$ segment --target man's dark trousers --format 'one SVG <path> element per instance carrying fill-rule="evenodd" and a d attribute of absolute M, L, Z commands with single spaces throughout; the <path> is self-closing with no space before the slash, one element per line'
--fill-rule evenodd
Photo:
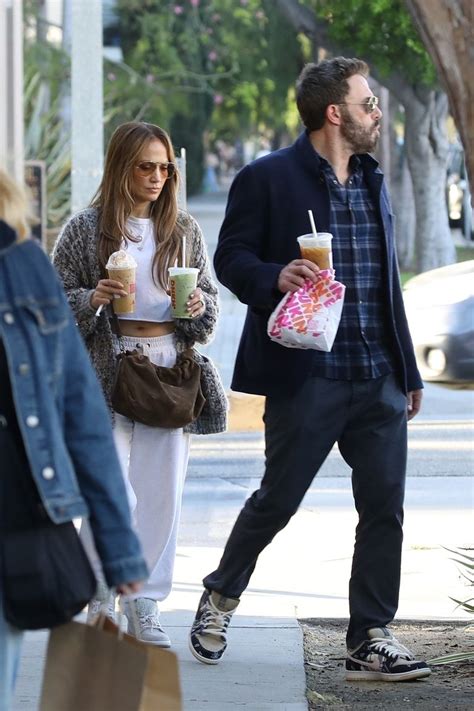
<path fill-rule="evenodd" d="M 235 523 L 218 568 L 203 580 L 205 587 L 232 598 L 239 598 L 248 584 L 259 554 L 295 513 L 312 481 L 336 441 L 343 457 L 352 470 L 352 485 L 355 504 L 359 515 L 349 588 L 350 620 L 347 636 L 347 647 L 353 648 L 366 638 L 366 628 L 384 626 L 391 622 L 397 610 L 400 580 L 403 514 L 407 445 L 406 397 L 392 374 L 374 379 L 349 381 L 310 377 L 298 392 L 290 396 L 267 397 L 264 417 L 266 444 L 266 469 L 260 488 L 247 500 Z"/>

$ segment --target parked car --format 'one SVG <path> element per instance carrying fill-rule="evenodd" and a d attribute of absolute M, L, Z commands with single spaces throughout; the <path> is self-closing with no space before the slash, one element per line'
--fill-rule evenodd
<path fill-rule="evenodd" d="M 407 281 L 404 288 L 404 300 L 419 369 L 424 380 L 442 382 L 468 382 L 474 384 L 474 259 L 421 273 Z"/>

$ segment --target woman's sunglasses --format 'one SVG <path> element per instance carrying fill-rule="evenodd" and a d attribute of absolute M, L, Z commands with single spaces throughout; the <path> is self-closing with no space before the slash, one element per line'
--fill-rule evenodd
<path fill-rule="evenodd" d="M 158 168 L 161 177 L 165 179 L 165 180 L 171 178 L 174 174 L 176 170 L 175 164 L 171 162 L 164 163 L 149 161 L 141 161 L 135 166 L 139 174 L 145 177 L 152 175 L 156 170 Z"/>

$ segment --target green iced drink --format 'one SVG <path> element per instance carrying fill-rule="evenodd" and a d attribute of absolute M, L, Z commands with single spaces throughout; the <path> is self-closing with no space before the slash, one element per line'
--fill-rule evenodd
<path fill-rule="evenodd" d="M 174 318 L 192 318 L 191 314 L 187 311 L 186 305 L 189 300 L 191 294 L 196 288 L 199 269 L 190 267 L 172 267 L 168 269 L 169 273 L 170 290 L 172 309 L 172 314 Z"/>

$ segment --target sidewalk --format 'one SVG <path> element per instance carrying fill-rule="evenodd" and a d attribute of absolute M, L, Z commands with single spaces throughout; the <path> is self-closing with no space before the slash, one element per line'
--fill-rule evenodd
<path fill-rule="evenodd" d="M 184 711 L 228 711 L 241 706 L 251 711 L 303 711 L 307 710 L 302 635 L 296 618 L 294 604 L 281 604 L 280 597 L 269 594 L 247 595 L 233 620 L 229 637 L 229 648 L 222 663 L 216 666 L 203 665 L 195 660 L 188 649 L 187 637 L 201 593 L 201 578 L 217 563 L 224 541 L 217 542 L 206 534 L 196 545 L 191 543 L 202 536 L 189 531 L 189 526 L 199 528 L 199 520 L 221 519 L 225 527 L 218 526 L 220 533 L 229 527 L 228 516 L 229 485 L 208 481 L 209 467 L 208 462 L 203 473 L 199 468 L 200 450 L 208 438 L 194 438 L 189 474 L 185 489 L 182 520 L 185 524 L 180 538 L 173 592 L 162 606 L 162 621 L 173 642 L 173 650 L 179 658 Z M 229 388 L 235 354 L 246 309 L 225 287 L 220 287 L 221 311 L 218 330 L 213 343 L 201 349 L 211 357 L 220 371 L 225 387 Z M 33 711 L 37 708 L 47 636 L 47 632 L 27 633 L 20 670 L 14 711 Z M 205 236 L 210 256 L 214 251 L 225 207 L 225 193 L 192 199 L 188 206 L 191 213 L 197 218 Z M 252 439 L 243 434 L 230 437 L 237 450 L 253 451 Z M 213 509 L 196 517 L 196 505 L 211 500 Z M 228 465 L 239 468 L 239 459 L 233 448 L 227 459 Z M 271 580 L 271 571 L 263 564 L 260 570 Z M 214 496 L 208 497 L 209 488 L 213 488 Z"/>
<path fill-rule="evenodd" d="M 302 638 L 297 617 L 342 618 L 347 617 L 347 590 L 355 522 L 349 474 L 336 450 L 332 452 L 295 517 L 263 554 L 229 630 L 229 648 L 219 666 L 207 666 L 196 662 L 187 648 L 187 636 L 201 592 L 201 578 L 216 567 L 232 523 L 245 499 L 256 487 L 263 470 L 263 441 L 258 410 L 250 404 L 242 407 L 240 430 L 217 436 L 194 438 L 184 500 L 173 593 L 163 605 L 163 622 L 171 637 L 179 659 L 185 711 L 229 711 L 240 706 L 250 711 L 302 711 L 307 708 Z M 472 467 L 471 445 L 461 414 L 473 409 L 469 393 L 443 392 L 429 385 L 424 413 L 410 428 L 410 456 L 400 618 L 462 618 L 448 598 L 465 594 L 452 585 L 458 581 L 454 564 L 438 544 L 464 545 L 472 524 L 473 492 L 469 472 Z M 219 367 L 226 387 L 230 385 L 233 362 L 246 309 L 226 288 L 220 286 L 221 314 L 216 339 L 205 350 Z M 14 711 L 34 711 L 38 697 L 46 632 L 27 634 Z M 225 206 L 224 195 L 191 199 L 188 210 L 198 219 L 204 233 L 212 256 Z"/>

